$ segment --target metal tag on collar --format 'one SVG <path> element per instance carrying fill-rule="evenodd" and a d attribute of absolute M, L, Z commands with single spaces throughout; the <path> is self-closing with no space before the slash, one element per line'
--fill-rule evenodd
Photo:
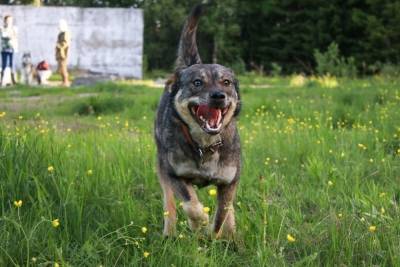
<path fill-rule="evenodd" d="M 198 148 L 198 152 L 201 159 L 203 159 L 203 154 L 204 156 L 203 150 L 200 148 Z"/>

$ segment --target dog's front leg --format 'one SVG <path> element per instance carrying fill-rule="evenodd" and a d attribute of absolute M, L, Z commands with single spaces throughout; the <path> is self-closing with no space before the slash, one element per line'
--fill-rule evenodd
<path fill-rule="evenodd" d="M 196 230 L 200 228 L 204 225 L 208 225 L 209 219 L 208 214 L 204 212 L 203 207 L 198 198 L 193 185 L 181 179 L 167 175 L 162 173 L 164 172 L 159 172 L 160 179 L 160 183 L 162 187 L 164 196 L 164 229 L 163 234 L 166 236 L 170 236 L 175 234 L 176 230 L 176 208 L 174 195 L 180 198 L 183 202 L 183 208 L 185 212 L 189 218 L 189 225 L 192 230 Z"/>
<path fill-rule="evenodd" d="M 217 199 L 218 203 L 213 225 L 213 230 L 217 238 L 232 238 L 235 232 L 235 223 L 234 210 L 233 203 L 235 195 L 238 182 L 236 181 L 228 185 L 218 185 L 218 195 Z"/>
<path fill-rule="evenodd" d="M 160 176 L 160 182 L 163 192 L 163 197 L 164 219 L 164 228 L 163 232 L 164 236 L 171 236 L 175 234 L 176 230 L 176 208 L 174 195 L 174 191 L 172 187 L 172 185 L 168 180 L 169 178 L 165 176 Z"/>
<path fill-rule="evenodd" d="M 188 215 L 189 219 L 189 225 L 191 229 L 195 231 L 199 229 L 203 226 L 207 226 L 209 222 L 209 218 L 208 214 L 204 211 L 204 208 L 202 204 L 198 199 L 197 195 L 194 188 L 192 184 L 186 183 L 185 182 L 186 189 L 188 193 L 189 198 L 187 199 L 183 198 L 184 202 L 183 203 L 183 208 L 186 214 Z"/>

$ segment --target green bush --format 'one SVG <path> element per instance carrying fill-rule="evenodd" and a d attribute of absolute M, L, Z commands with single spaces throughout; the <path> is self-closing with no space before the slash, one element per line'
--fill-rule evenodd
<path fill-rule="evenodd" d="M 319 51 L 318 49 L 314 50 L 314 57 L 317 64 L 316 70 L 318 75 L 331 75 L 339 77 L 350 77 L 354 78 L 357 74 L 357 70 L 355 60 L 353 57 L 346 58 L 340 56 L 340 51 L 338 45 L 334 42 L 329 45 L 325 53 Z"/>
<path fill-rule="evenodd" d="M 384 65 L 383 63 L 380 69 L 380 73 L 382 76 L 389 77 L 399 77 L 400 75 L 400 66 L 390 63 L 385 63 Z"/>
<path fill-rule="evenodd" d="M 280 76 L 282 73 L 282 68 L 278 63 L 272 62 L 271 65 L 271 75 L 275 77 Z"/>
<path fill-rule="evenodd" d="M 86 115 L 93 115 L 108 114 L 112 113 L 121 112 L 128 104 L 132 104 L 132 102 L 127 100 L 120 97 L 108 97 L 104 98 L 96 97 L 92 97 L 73 106 L 72 110 L 73 114 Z"/>

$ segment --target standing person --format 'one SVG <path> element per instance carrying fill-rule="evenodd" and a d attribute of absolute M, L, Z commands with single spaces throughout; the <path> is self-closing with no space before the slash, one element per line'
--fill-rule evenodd
<path fill-rule="evenodd" d="M 56 51 L 56 59 L 58 63 L 58 71 L 60 74 L 62 78 L 62 82 L 64 86 L 69 86 L 70 82 L 69 81 L 67 65 L 68 55 L 70 40 L 70 36 L 69 34 L 67 22 L 63 19 L 61 19 L 59 23 L 59 29 L 60 31 L 57 38 Z"/>
<path fill-rule="evenodd" d="M 1 54 L 2 64 L 1 73 L 0 86 L 3 86 L 3 82 L 6 68 L 9 67 L 11 72 L 11 79 L 13 84 L 16 84 L 13 62 L 14 53 L 16 53 L 18 44 L 17 29 L 13 24 L 13 17 L 7 14 L 4 18 L 4 27 L 0 29 L 1 43 Z"/>

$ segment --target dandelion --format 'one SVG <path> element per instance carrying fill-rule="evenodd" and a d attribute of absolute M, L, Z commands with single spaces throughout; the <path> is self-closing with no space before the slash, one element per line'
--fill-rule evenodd
<path fill-rule="evenodd" d="M 60 266 L 56 261 L 54 264 L 54 267 L 60 267 Z"/>
<path fill-rule="evenodd" d="M 6 112 L 2 111 L 4 112 L 0 112 L 0 118 L 4 117 L 6 114 Z"/>
<path fill-rule="evenodd" d="M 344 217 L 343 216 L 342 213 L 339 213 L 338 216 L 340 218 Z"/>
<path fill-rule="evenodd" d="M 386 196 L 386 193 L 385 192 L 382 192 L 378 195 L 382 198 Z"/>
<path fill-rule="evenodd" d="M 145 251 L 143 254 L 143 255 L 146 259 L 150 254 L 149 252 Z"/>
<path fill-rule="evenodd" d="M 21 120 L 23 119 L 23 116 L 20 115 L 19 117 L 18 115 L 18 119 Z"/>
<path fill-rule="evenodd" d="M 143 234 L 144 232 L 144 234 L 149 230 L 145 227 L 142 227 L 141 230 Z"/>
<path fill-rule="evenodd" d="M 179 237 L 181 239 L 185 238 L 184 237 L 184 235 L 183 234 L 179 234 L 178 238 Z"/>
<path fill-rule="evenodd" d="M 167 217 L 169 215 L 169 211 L 164 211 L 164 214 L 163 212 L 164 217 Z"/>
<path fill-rule="evenodd" d="M 203 210 L 204 213 L 209 213 L 210 212 L 210 208 L 208 207 L 204 207 Z"/>
<path fill-rule="evenodd" d="M 20 208 L 22 206 L 23 202 L 24 201 L 20 200 L 16 201 L 18 200 L 14 201 L 14 206 L 18 208 Z"/>
<path fill-rule="evenodd" d="M 287 238 L 288 242 L 292 243 L 296 241 L 295 236 L 294 238 L 291 234 L 287 234 Z"/>
<path fill-rule="evenodd" d="M 54 167 L 50 165 L 50 167 L 49 165 L 47 169 L 48 171 L 50 173 L 54 172 Z"/>
<path fill-rule="evenodd" d="M 381 207 L 380 212 L 382 215 L 386 212 L 385 211 L 384 207 Z"/>
<path fill-rule="evenodd" d="M 333 186 L 334 183 L 333 182 L 329 180 L 328 182 L 328 186 Z"/>
<path fill-rule="evenodd" d="M 208 192 L 209 195 L 211 196 L 215 196 L 217 194 L 217 190 L 215 189 L 210 189 Z"/>
<path fill-rule="evenodd" d="M 60 222 L 59 219 L 55 219 L 51 221 L 52 226 L 55 228 L 59 227 L 60 226 Z"/>
<path fill-rule="evenodd" d="M 374 233 L 376 230 L 376 226 L 372 225 L 370 225 L 368 229 L 370 231 L 368 232 Z"/>
<path fill-rule="evenodd" d="M 93 175 L 93 170 L 89 169 L 88 171 L 87 169 L 87 175 L 89 176 Z"/>

